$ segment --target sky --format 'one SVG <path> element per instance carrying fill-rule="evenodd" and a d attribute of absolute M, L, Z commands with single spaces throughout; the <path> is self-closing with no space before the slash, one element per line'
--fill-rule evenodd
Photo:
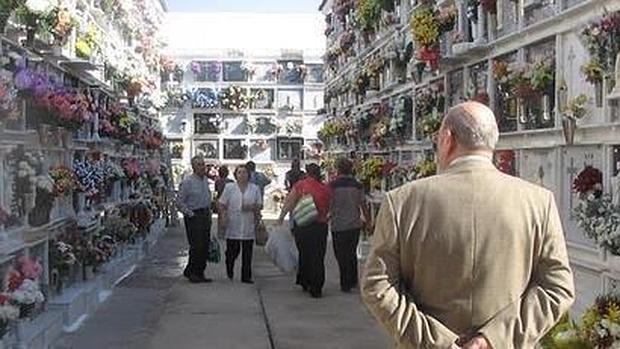
<path fill-rule="evenodd" d="M 322 0 L 166 0 L 170 12 L 244 12 L 267 13 L 317 13 Z"/>

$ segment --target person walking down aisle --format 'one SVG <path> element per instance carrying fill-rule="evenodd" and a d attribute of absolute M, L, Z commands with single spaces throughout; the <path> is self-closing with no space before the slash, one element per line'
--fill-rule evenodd
<path fill-rule="evenodd" d="M 313 201 L 317 214 L 315 218 L 309 222 L 294 222 L 293 232 L 299 252 L 298 274 L 296 283 L 302 286 L 304 291 L 308 290 L 313 298 L 320 298 L 325 280 L 325 269 L 324 262 L 327 240 L 328 227 L 327 225 L 329 206 L 331 195 L 329 187 L 321 182 L 321 171 L 319 165 L 309 163 L 306 167 L 307 177 L 295 184 L 292 191 L 285 200 L 278 222 L 281 226 L 286 215 L 294 210 L 298 204 L 307 196 Z"/>
<path fill-rule="evenodd" d="M 204 277 L 210 240 L 211 218 L 211 194 L 208 180 L 206 176 L 206 167 L 204 159 L 200 156 L 196 156 L 191 159 L 191 164 L 193 173 L 185 178 L 180 185 L 177 201 L 178 206 L 183 214 L 189 246 L 189 258 L 188 263 L 183 273 L 192 283 L 207 282 L 211 282 L 212 280 Z"/>
<path fill-rule="evenodd" d="M 246 167 L 249 172 L 249 182 L 255 184 L 259 187 L 261 195 L 261 199 L 264 195 L 265 188 L 272 182 L 270 178 L 267 177 L 264 173 L 256 171 L 256 164 L 252 161 L 246 162 Z"/>
<path fill-rule="evenodd" d="M 353 288 L 357 287 L 358 281 L 357 248 L 361 229 L 363 225 L 362 212 L 365 222 L 369 216 L 365 202 L 365 196 L 362 184 L 357 181 L 352 175 L 353 163 L 344 157 L 337 160 L 336 165 L 338 176 L 330 185 L 332 196 L 330 207 L 330 223 L 334 252 L 338 263 L 340 275 L 340 287 L 343 292 L 350 292 Z"/>
<path fill-rule="evenodd" d="M 234 182 L 232 179 L 228 178 L 229 174 L 229 170 L 227 166 L 223 165 L 219 167 L 218 172 L 218 178 L 215 182 L 214 186 L 216 193 L 216 198 L 219 199 L 222 195 L 226 184 Z"/>
<path fill-rule="evenodd" d="M 403 348 L 523 349 L 536 347 L 537 343 L 569 309 L 575 298 L 574 285 L 559 215 L 553 195 L 550 191 L 517 178 L 503 174 L 493 166 L 491 160 L 498 138 L 498 129 L 494 114 L 488 107 L 476 102 L 465 102 L 449 110 L 437 135 L 439 175 L 414 182 L 388 194 L 378 213 L 374 241 L 362 281 L 363 299 L 371 311 Z"/>
<path fill-rule="evenodd" d="M 304 178 L 306 174 L 300 167 L 301 166 L 299 158 L 294 158 L 292 161 L 290 170 L 286 172 L 285 177 L 285 187 L 288 192 L 290 192 L 296 183 Z"/>
<path fill-rule="evenodd" d="M 256 234 L 256 218 L 262 209 L 263 205 L 259 187 L 253 183 L 249 183 L 249 171 L 244 165 L 236 168 L 234 176 L 237 182 L 226 184 L 223 193 L 219 200 L 219 219 L 221 219 L 227 240 L 225 256 L 226 256 L 226 266 L 228 278 L 232 280 L 234 276 L 234 265 L 242 249 L 242 274 L 241 279 L 243 283 L 253 283 L 252 278 L 252 261 L 253 245 Z"/>

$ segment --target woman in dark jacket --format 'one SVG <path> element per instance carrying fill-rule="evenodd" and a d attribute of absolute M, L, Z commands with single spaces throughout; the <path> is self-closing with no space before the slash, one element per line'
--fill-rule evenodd
<path fill-rule="evenodd" d="M 325 273 L 324 260 L 327 242 L 328 226 L 328 215 L 331 196 L 331 191 L 329 187 L 321 182 L 321 171 L 319 165 L 309 163 L 306 167 L 307 177 L 294 185 L 292 190 L 285 200 L 278 222 L 282 224 L 285 216 L 295 208 L 301 198 L 307 195 L 311 195 L 319 215 L 314 220 L 301 227 L 295 222 L 293 232 L 299 252 L 299 261 L 297 281 L 305 291 L 309 291 L 311 296 L 315 298 L 320 298 L 325 280 Z"/>

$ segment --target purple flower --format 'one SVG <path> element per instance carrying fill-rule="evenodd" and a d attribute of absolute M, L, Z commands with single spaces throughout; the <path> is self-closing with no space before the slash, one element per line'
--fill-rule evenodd
<path fill-rule="evenodd" d="M 194 74 L 200 74 L 202 71 L 202 67 L 201 63 L 194 61 L 191 64 L 191 69 Z"/>
<path fill-rule="evenodd" d="M 25 68 L 23 69 L 22 69 L 16 74 L 15 79 L 15 86 L 20 90 L 28 90 L 33 88 L 34 78 L 32 71 L 29 70 Z"/>

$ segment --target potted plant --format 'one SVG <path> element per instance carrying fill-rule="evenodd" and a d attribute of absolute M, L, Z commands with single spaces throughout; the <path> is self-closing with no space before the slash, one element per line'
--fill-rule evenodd
<path fill-rule="evenodd" d="M 574 132 L 575 134 L 577 120 L 579 120 L 585 116 L 587 112 L 585 107 L 589 99 L 586 95 L 582 94 L 570 100 L 567 105 L 562 111 L 563 117 L 562 123 L 565 140 L 567 145 L 572 145 L 574 141 Z"/>

